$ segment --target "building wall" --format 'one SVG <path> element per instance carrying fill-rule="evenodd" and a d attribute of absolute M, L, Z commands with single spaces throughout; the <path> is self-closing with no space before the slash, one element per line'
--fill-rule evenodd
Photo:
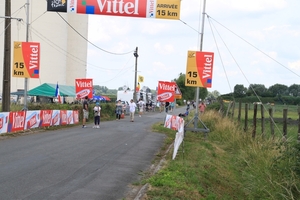
<path fill-rule="evenodd" d="M 16 20 L 11 20 L 11 43 L 11 66 L 13 62 L 13 41 L 27 41 L 40 42 L 41 50 L 40 75 L 40 79 L 28 79 L 28 90 L 32 89 L 41 84 L 46 83 L 57 83 L 65 85 L 75 85 L 75 78 L 86 78 L 87 42 L 66 23 L 63 19 L 64 19 L 77 31 L 84 37 L 87 38 L 88 34 L 88 15 L 70 14 L 65 13 L 47 12 L 47 1 L 39 0 L 29 0 L 29 26 L 28 30 L 29 34 L 26 34 L 27 27 L 26 6 L 27 0 L 11 0 L 11 11 L 12 17 L 23 18 L 23 22 L 19 22 Z M 4 18 L 0 18 L 0 69 L 1 75 L 3 71 L 4 41 Z M 11 77 L 11 92 L 17 91 L 17 89 L 24 89 L 25 78 L 19 78 Z M 0 16 L 5 16 L 5 1 L 0 1 Z M 2 75 L 0 77 L 0 90 L 2 90 L 3 75 Z"/>

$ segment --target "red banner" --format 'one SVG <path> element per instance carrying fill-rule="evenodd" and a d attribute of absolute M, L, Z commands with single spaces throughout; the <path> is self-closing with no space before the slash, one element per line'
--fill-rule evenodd
<path fill-rule="evenodd" d="M 81 99 L 87 96 L 91 99 L 92 97 L 93 99 L 93 79 L 77 79 L 75 80 L 76 94 L 76 98 Z"/>
<path fill-rule="evenodd" d="M 169 82 L 159 81 L 158 84 L 157 100 L 161 102 L 173 102 L 175 97 L 175 91 L 176 83 L 174 82 Z"/>
<path fill-rule="evenodd" d="M 26 115 L 26 111 L 19 111 L 15 112 L 10 112 L 9 115 L 8 132 L 23 131 L 25 126 Z"/>
<path fill-rule="evenodd" d="M 60 125 L 67 125 L 68 123 L 67 110 L 60 110 Z"/>
<path fill-rule="evenodd" d="M 75 124 L 79 123 L 79 112 L 76 110 L 74 110 L 73 113 L 73 123 Z"/>
<path fill-rule="evenodd" d="M 180 20 L 180 14 L 181 0 L 65 0 L 61 1 L 55 0 L 47 0 L 47 11 L 62 12 L 76 13 L 85 14 L 92 14 L 114 16 L 135 17 L 146 18 L 150 18 L 169 19 Z"/>
<path fill-rule="evenodd" d="M 52 116 L 52 110 L 41 110 L 40 113 L 40 126 L 42 127 L 51 126 Z"/>

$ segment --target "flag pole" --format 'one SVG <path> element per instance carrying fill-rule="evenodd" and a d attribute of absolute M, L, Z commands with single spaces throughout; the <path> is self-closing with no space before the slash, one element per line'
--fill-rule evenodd
<path fill-rule="evenodd" d="M 30 41 L 29 40 L 29 0 L 27 0 L 26 6 L 27 4 L 27 9 L 26 13 L 27 11 L 26 22 L 26 42 Z M 23 110 L 27 110 L 28 109 L 27 106 L 27 98 L 28 82 L 28 78 L 25 78 L 24 83 L 24 106 Z"/>
<path fill-rule="evenodd" d="M 207 133 L 210 131 L 202 121 L 200 120 L 198 111 L 199 99 L 200 89 L 198 86 L 196 89 L 196 99 L 195 97 L 196 102 L 196 106 L 194 118 L 185 125 L 185 131 L 187 130 L 191 131 L 195 131 L 204 132 L 205 133 L 205 137 L 207 137 Z M 200 53 L 202 50 L 203 44 L 204 26 L 205 18 L 205 14 L 206 0 L 204 0 L 203 3 L 202 21 L 201 33 L 200 46 Z M 187 128 L 188 126 L 191 122 L 194 122 L 194 127 L 192 128 Z M 200 121 L 204 128 L 198 128 L 198 121 Z"/>

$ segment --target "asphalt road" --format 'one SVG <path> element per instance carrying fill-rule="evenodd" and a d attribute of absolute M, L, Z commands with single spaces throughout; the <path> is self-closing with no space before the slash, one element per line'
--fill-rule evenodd
<path fill-rule="evenodd" d="M 147 171 L 151 165 L 151 162 L 162 145 L 165 137 L 164 134 L 153 133 L 150 128 L 152 124 L 163 120 L 166 113 L 147 113 L 141 117 L 135 116 L 135 122 L 130 122 L 129 115 L 119 121 L 115 121 L 101 122 L 100 129 L 93 129 L 91 123 L 86 129 L 79 126 L 52 131 L 41 132 L 7 139 L 0 141 L 0 200 L 43 200 L 48 199 L 59 200 L 63 199 L 68 200 L 116 200 L 124 198 L 130 189 L 129 184 L 133 183 L 141 177 L 141 173 Z M 181 108 L 175 110 L 174 114 L 178 114 L 180 110 L 185 110 Z"/>

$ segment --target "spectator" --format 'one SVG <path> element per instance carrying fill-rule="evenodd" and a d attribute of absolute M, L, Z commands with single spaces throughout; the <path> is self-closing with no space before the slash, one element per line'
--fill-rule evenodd
<path fill-rule="evenodd" d="M 199 107 L 200 114 L 203 114 L 205 110 L 206 106 L 203 101 L 199 104 L 198 108 Z"/>
<path fill-rule="evenodd" d="M 169 106 L 170 108 L 170 110 L 171 114 L 174 109 L 174 104 L 176 103 L 172 102 L 171 102 Z"/>
<path fill-rule="evenodd" d="M 88 100 L 88 96 L 85 96 L 85 98 L 82 104 L 83 106 L 83 121 L 82 128 L 86 128 L 86 120 L 88 119 L 89 115 L 89 109 Z"/>
<path fill-rule="evenodd" d="M 169 109 L 170 103 L 169 102 L 165 102 L 165 110 L 167 114 Z"/>
<path fill-rule="evenodd" d="M 143 113 L 145 104 L 143 100 L 141 99 L 140 98 L 138 103 L 139 109 L 139 116 L 140 118 Z"/>
<path fill-rule="evenodd" d="M 94 124 L 93 128 L 100 128 L 100 114 L 101 108 L 99 102 L 96 102 L 96 104 L 93 109 L 94 113 Z"/>
<path fill-rule="evenodd" d="M 134 116 L 136 107 L 137 107 L 134 101 L 132 100 L 134 99 L 131 99 L 129 105 L 130 109 L 129 107 L 130 115 L 130 121 L 133 122 L 134 122 Z"/>
<path fill-rule="evenodd" d="M 123 106 L 121 100 L 118 100 L 117 104 L 116 102 L 116 112 L 115 110 L 116 116 L 116 120 L 120 120 L 123 108 Z"/>

